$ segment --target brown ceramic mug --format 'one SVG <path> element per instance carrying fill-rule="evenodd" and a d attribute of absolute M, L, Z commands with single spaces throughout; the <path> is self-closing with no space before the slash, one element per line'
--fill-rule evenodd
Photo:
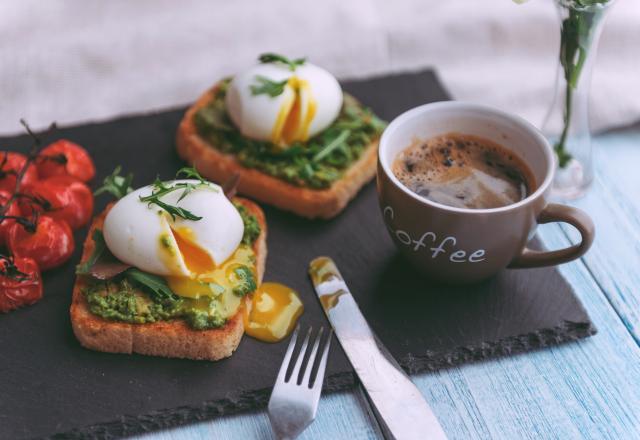
<path fill-rule="evenodd" d="M 391 122 L 381 137 L 378 155 L 377 188 L 382 215 L 391 237 L 403 255 L 426 274 L 445 282 L 464 283 L 482 280 L 505 268 L 529 268 L 560 264 L 578 258 L 588 250 L 594 240 L 594 226 L 590 218 L 582 211 L 572 207 L 548 202 L 548 195 L 555 171 L 555 155 L 546 138 L 534 127 L 523 119 L 487 106 L 451 101 L 427 104 L 407 111 Z M 437 203 L 420 196 L 404 186 L 392 172 L 392 164 L 398 154 L 418 139 L 423 140 L 451 132 L 473 135 L 493 141 L 512 151 L 528 165 L 535 180 L 535 189 L 523 200 L 503 207 L 487 209 L 457 208 Z M 551 222 L 566 222 L 576 227 L 581 235 L 581 242 L 565 249 L 550 251 L 537 251 L 525 247 L 533 236 L 537 225 Z"/>

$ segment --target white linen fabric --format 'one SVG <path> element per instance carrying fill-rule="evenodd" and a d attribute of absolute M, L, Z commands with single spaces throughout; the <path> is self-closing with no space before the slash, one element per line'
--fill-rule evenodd
<path fill-rule="evenodd" d="M 271 0 L 267 1 L 157 0 L 8 0 L 0 3 L 0 133 L 20 132 L 19 117 L 24 117 L 35 127 L 42 128 L 54 120 L 66 125 L 187 104 L 220 78 L 253 63 L 260 52 L 273 51 L 292 56 L 305 56 L 343 78 L 365 77 L 385 73 L 435 67 L 446 87 L 457 99 L 488 103 L 519 114 L 539 125 L 551 101 L 557 61 L 559 22 L 551 0 L 533 0 L 521 6 L 509 0 L 396 0 Z M 594 72 L 592 94 L 592 122 L 596 130 L 640 120 L 640 0 L 618 0 L 607 19 Z"/>

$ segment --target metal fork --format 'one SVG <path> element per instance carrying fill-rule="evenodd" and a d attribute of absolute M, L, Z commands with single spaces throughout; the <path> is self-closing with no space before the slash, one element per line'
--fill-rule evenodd
<path fill-rule="evenodd" d="M 317 335 L 307 362 L 303 365 L 312 330 L 310 326 L 299 352 L 296 361 L 290 376 L 286 378 L 299 331 L 299 326 L 297 326 L 292 336 L 268 404 L 268 413 L 270 422 L 276 438 L 280 440 L 293 439 L 299 435 L 315 418 L 322 387 L 331 339 L 333 331 L 330 331 L 322 350 L 322 354 L 316 374 L 311 377 L 314 363 L 324 329 L 321 327 Z M 300 374 L 304 374 L 301 380 Z"/>

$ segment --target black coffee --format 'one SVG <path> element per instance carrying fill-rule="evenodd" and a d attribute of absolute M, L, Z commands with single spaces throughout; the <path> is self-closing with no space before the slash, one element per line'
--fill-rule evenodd
<path fill-rule="evenodd" d="M 515 203 L 527 197 L 535 187 L 533 175 L 523 161 L 509 150 L 494 142 L 479 137 L 454 133 L 449 133 L 424 141 L 417 141 L 398 154 L 393 164 L 393 173 L 404 185 L 419 195 L 438 203 L 461 208 L 483 209 L 501 207 Z"/>

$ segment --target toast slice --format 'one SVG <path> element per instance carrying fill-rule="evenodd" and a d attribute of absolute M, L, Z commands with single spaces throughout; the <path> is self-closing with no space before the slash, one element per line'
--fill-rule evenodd
<path fill-rule="evenodd" d="M 177 151 L 180 157 L 193 166 L 205 177 L 215 182 L 225 182 L 235 174 L 240 176 L 238 190 L 242 194 L 264 203 L 269 204 L 307 218 L 332 218 L 340 212 L 365 184 L 375 176 L 376 168 L 378 139 L 370 143 L 358 160 L 347 169 L 342 177 L 326 189 L 311 189 L 294 185 L 255 169 L 245 167 L 239 163 L 233 155 L 221 152 L 199 135 L 194 122 L 195 113 L 210 102 L 216 93 L 216 85 L 197 100 L 195 104 L 188 109 L 179 126 L 177 134 Z"/>
<path fill-rule="evenodd" d="M 136 324 L 108 320 L 93 314 L 89 309 L 85 296 L 80 290 L 88 284 L 88 277 L 79 275 L 76 280 L 70 310 L 71 321 L 74 333 L 83 347 L 99 351 L 117 353 L 136 353 L 157 356 L 215 361 L 230 356 L 239 344 L 244 332 L 242 308 L 233 316 L 229 318 L 223 327 L 206 330 L 194 330 L 181 320 L 162 321 L 154 323 Z M 258 220 L 262 232 L 253 244 L 253 249 L 256 256 L 256 268 L 258 281 L 260 285 L 264 272 L 267 252 L 266 241 L 266 223 L 264 214 L 258 205 L 246 199 L 238 198 L 233 200 L 240 203 Z M 110 206 L 95 218 L 92 223 L 83 248 L 82 263 L 91 255 L 94 245 L 92 238 L 94 229 L 101 228 Z"/>

